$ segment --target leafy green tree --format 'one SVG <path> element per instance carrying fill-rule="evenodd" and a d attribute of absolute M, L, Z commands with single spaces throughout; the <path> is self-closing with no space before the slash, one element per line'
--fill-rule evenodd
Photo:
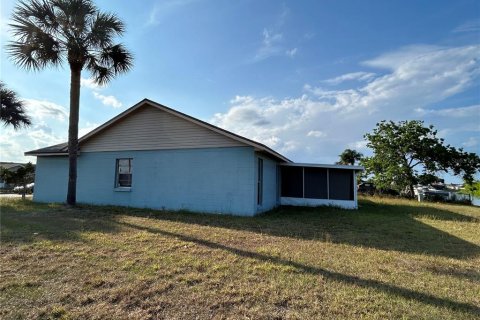
<path fill-rule="evenodd" d="M 128 50 L 121 44 L 114 44 L 114 38 L 123 34 L 125 29 L 123 22 L 114 14 L 101 12 L 90 0 L 30 0 L 21 2 L 15 7 L 10 26 L 12 30 L 15 41 L 8 43 L 7 50 L 17 65 L 28 70 L 39 70 L 51 66 L 58 66 L 67 61 L 70 71 L 70 105 L 68 143 L 69 161 L 69 173 L 67 199 L 68 205 L 74 205 L 76 201 L 79 106 L 80 100 L 80 83 L 82 71 L 87 70 L 91 73 L 96 83 L 105 84 L 117 75 L 126 72 L 131 68 L 133 59 Z"/>
<path fill-rule="evenodd" d="M 6 126 L 11 125 L 16 130 L 23 126 L 27 126 L 31 125 L 31 121 L 25 111 L 24 103 L 20 100 L 15 92 L 7 88 L 4 83 L 0 80 L 0 119 L 4 124 Z"/>
<path fill-rule="evenodd" d="M 421 185 L 427 186 L 431 184 L 436 183 L 443 182 L 445 180 L 441 179 L 435 175 L 430 173 L 424 173 L 417 176 L 417 183 Z"/>
<path fill-rule="evenodd" d="M 341 160 L 337 162 L 337 164 L 346 165 L 355 165 L 356 162 L 361 160 L 363 156 L 363 154 L 351 149 L 346 149 L 339 155 L 340 159 Z"/>
<path fill-rule="evenodd" d="M 480 181 L 472 181 L 474 182 L 466 183 L 464 189 L 459 192 L 465 194 L 470 194 L 471 196 L 480 197 Z"/>
<path fill-rule="evenodd" d="M 418 181 L 419 176 L 423 174 L 434 174 L 438 172 L 451 172 L 456 175 L 463 175 L 464 181 L 471 182 L 476 172 L 480 171 L 480 158 L 474 153 L 468 153 L 445 144 L 443 139 L 437 138 L 437 132 L 433 126 L 425 127 L 423 121 L 412 120 L 414 121 L 403 121 L 396 123 L 392 121 L 381 121 L 372 132 L 364 135 L 368 142 L 367 146 L 373 150 L 374 156 L 365 158 L 362 162 L 369 174 L 374 174 L 373 179 L 378 189 L 386 189 L 392 188 L 402 192 L 408 189 L 411 196 L 413 196 L 413 187 Z"/>
<path fill-rule="evenodd" d="M 13 184 L 16 186 L 23 186 L 22 193 L 22 199 L 25 199 L 25 196 L 27 189 L 26 185 L 34 181 L 35 166 L 30 162 L 25 165 L 14 171 L 9 170 L 3 167 L 0 167 L 0 176 L 4 182 Z"/>

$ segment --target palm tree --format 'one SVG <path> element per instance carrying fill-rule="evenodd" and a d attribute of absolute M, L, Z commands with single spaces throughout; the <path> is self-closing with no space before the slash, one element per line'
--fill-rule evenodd
<path fill-rule="evenodd" d="M 345 165 L 354 165 L 356 161 L 360 161 L 362 159 L 363 155 L 363 154 L 351 149 L 346 149 L 339 155 L 340 159 L 340 161 L 336 163 L 338 164 Z"/>
<path fill-rule="evenodd" d="M 4 83 L 0 81 L 0 100 L 1 104 L 0 111 L 0 119 L 4 124 L 5 126 L 10 125 L 16 130 L 23 126 L 27 126 L 31 125 L 31 120 L 25 112 L 24 107 L 24 103 L 20 100 L 15 92 L 7 88 Z"/>
<path fill-rule="evenodd" d="M 59 66 L 66 60 L 70 68 L 70 107 L 68 141 L 69 165 L 69 174 L 67 198 L 67 204 L 72 205 L 76 204 L 76 189 L 77 167 L 80 84 L 82 70 L 86 69 L 91 73 L 96 83 L 103 85 L 117 75 L 128 71 L 132 66 L 133 57 L 122 44 L 114 44 L 114 37 L 122 35 L 125 29 L 123 22 L 114 14 L 101 12 L 90 0 L 30 0 L 21 2 L 15 7 L 10 26 L 15 40 L 10 43 L 7 49 L 16 64 L 21 67 L 28 70 L 38 70 L 50 66 Z"/>

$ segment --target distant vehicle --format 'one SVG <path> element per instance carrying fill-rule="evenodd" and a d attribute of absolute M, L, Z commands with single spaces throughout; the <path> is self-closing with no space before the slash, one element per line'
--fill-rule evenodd
<path fill-rule="evenodd" d="M 26 185 L 26 189 L 25 193 L 29 194 L 34 192 L 34 183 L 31 183 Z M 15 193 L 19 193 L 19 194 L 23 193 L 24 186 L 17 186 L 13 188 L 13 190 Z"/>
<path fill-rule="evenodd" d="M 357 191 L 360 193 L 368 194 L 372 195 L 374 194 L 376 189 L 373 183 L 365 182 L 363 182 L 358 185 Z"/>

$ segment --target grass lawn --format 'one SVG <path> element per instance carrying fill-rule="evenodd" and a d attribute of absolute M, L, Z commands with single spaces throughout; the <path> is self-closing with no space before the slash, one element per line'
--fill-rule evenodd
<path fill-rule="evenodd" d="M 372 319 L 401 318 L 464 319 L 480 318 L 480 209 L 468 206 L 445 204 L 425 204 L 404 200 L 365 198 L 360 201 L 360 211 L 349 211 L 331 208 L 285 208 L 252 218 L 95 206 L 83 206 L 73 209 L 58 205 L 47 205 L 12 199 L 1 199 L 0 300 L 0 318 L 5 319 L 27 318 L 190 319 L 317 319 L 325 318 Z"/>

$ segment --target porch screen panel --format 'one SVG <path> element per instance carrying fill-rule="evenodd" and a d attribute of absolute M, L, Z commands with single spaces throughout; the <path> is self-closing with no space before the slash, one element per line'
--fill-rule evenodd
<path fill-rule="evenodd" d="M 305 198 L 322 199 L 328 199 L 327 182 L 327 169 L 324 168 L 306 167 L 305 166 L 304 177 Z"/>
<path fill-rule="evenodd" d="M 330 199 L 337 200 L 354 200 L 353 189 L 353 175 L 352 170 L 329 169 L 329 191 Z"/>
<path fill-rule="evenodd" d="M 281 169 L 281 197 L 288 197 L 303 198 L 303 167 L 294 167 L 283 166 Z"/>

